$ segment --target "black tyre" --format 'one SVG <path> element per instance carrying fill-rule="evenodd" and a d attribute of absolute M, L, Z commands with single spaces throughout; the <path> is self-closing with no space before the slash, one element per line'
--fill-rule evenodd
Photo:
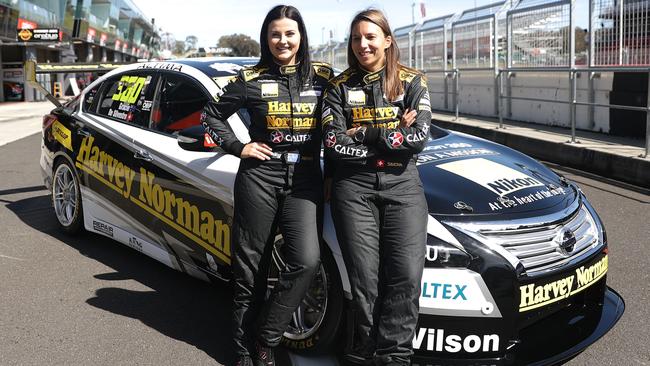
<path fill-rule="evenodd" d="M 77 233 L 83 226 L 83 215 L 79 179 L 72 165 L 66 159 L 59 159 L 55 166 L 52 181 L 52 201 L 56 217 L 60 227 L 65 232 L 71 234 Z"/>
<path fill-rule="evenodd" d="M 309 352 L 309 354 L 323 354 L 338 346 L 339 335 L 343 327 L 344 296 L 340 277 L 336 263 L 329 249 L 325 245 L 321 245 L 321 265 L 305 297 L 295 312 L 281 343 L 285 347 L 293 351 L 302 352 Z M 269 287 L 272 287 L 277 279 L 279 269 L 284 266 L 279 250 L 284 241 L 279 235 L 275 243 L 269 270 Z"/>

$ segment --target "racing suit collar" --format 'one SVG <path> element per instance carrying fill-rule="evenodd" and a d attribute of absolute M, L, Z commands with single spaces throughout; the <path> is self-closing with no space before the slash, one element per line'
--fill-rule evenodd
<path fill-rule="evenodd" d="M 359 67 L 359 69 L 361 73 L 363 81 L 366 84 L 370 84 L 376 81 L 381 79 L 383 77 L 385 69 L 385 66 L 379 70 L 372 72 L 366 70 L 361 67 Z"/>
<path fill-rule="evenodd" d="M 292 65 L 280 65 L 274 62 L 271 66 L 271 70 L 276 72 L 282 75 L 293 75 L 297 74 L 298 69 L 300 66 L 300 62 L 297 63 Z"/>

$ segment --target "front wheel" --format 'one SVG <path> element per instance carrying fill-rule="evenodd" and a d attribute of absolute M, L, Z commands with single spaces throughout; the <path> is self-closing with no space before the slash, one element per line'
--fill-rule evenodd
<path fill-rule="evenodd" d="M 296 310 L 281 342 L 283 346 L 294 351 L 305 352 L 312 354 L 322 354 L 332 350 L 337 344 L 337 338 L 342 328 L 344 297 L 338 268 L 330 250 L 323 244 L 321 250 L 321 264 L 305 296 Z M 279 270 L 284 267 L 281 255 L 280 248 L 284 241 L 279 235 L 275 242 L 268 277 L 270 288 L 277 281 Z"/>
<path fill-rule="evenodd" d="M 61 159 L 56 165 L 53 176 L 52 185 L 52 201 L 56 217 L 60 227 L 64 232 L 72 234 L 78 232 L 82 226 L 83 218 L 79 180 L 75 170 L 67 160 Z"/>

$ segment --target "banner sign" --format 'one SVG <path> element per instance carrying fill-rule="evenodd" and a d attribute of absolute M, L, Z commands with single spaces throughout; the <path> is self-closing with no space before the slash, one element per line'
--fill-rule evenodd
<path fill-rule="evenodd" d="M 55 28 L 38 28 L 32 29 L 24 28 L 17 30 L 17 40 L 24 42 L 59 42 L 61 41 L 59 29 Z"/>

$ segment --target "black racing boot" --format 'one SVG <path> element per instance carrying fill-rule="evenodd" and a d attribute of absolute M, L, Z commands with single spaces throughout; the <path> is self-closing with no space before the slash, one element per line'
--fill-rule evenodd
<path fill-rule="evenodd" d="M 276 366 L 274 358 L 273 348 L 269 347 L 262 346 L 259 342 L 255 342 L 255 347 L 256 352 L 255 359 L 255 366 Z"/>

